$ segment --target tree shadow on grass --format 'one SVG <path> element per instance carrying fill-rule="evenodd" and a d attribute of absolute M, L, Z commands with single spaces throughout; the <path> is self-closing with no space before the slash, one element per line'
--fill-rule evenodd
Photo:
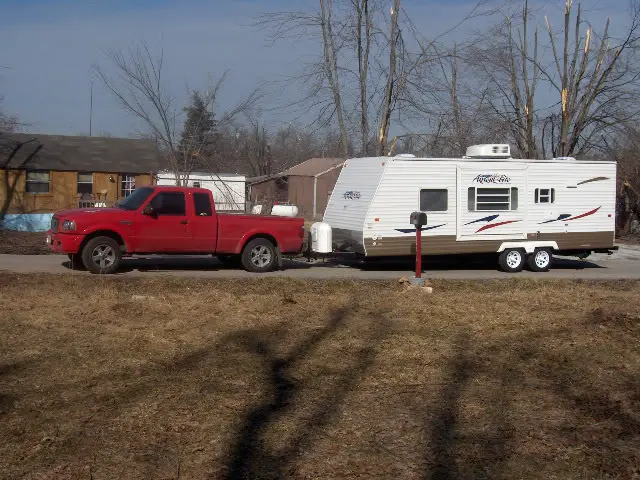
<path fill-rule="evenodd" d="M 355 388 L 373 362 L 376 354 L 375 347 L 387 334 L 389 327 L 386 319 L 378 315 L 368 321 L 374 326 L 364 340 L 365 346 L 346 356 L 335 380 L 328 379 L 322 384 L 327 386 L 316 393 L 310 405 L 300 399 L 305 385 L 291 377 L 291 370 L 314 355 L 315 351 L 332 340 L 332 335 L 340 329 L 347 326 L 348 308 L 335 311 L 326 325 L 298 343 L 286 354 L 280 357 L 274 351 L 271 339 L 257 331 L 247 331 L 235 336 L 233 340 L 258 359 L 267 373 L 268 383 L 268 393 L 261 403 L 248 412 L 228 456 L 226 479 L 262 478 L 269 479 L 283 478 L 295 473 L 295 460 L 300 453 L 307 451 L 317 438 L 317 434 L 328 424 L 345 399 Z M 287 416 L 293 418 L 303 410 L 312 412 L 295 424 L 285 445 L 280 448 L 270 447 L 265 441 L 271 425 Z"/>

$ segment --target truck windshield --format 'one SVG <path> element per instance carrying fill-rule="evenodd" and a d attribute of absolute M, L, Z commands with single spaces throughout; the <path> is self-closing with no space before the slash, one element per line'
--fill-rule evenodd
<path fill-rule="evenodd" d="M 150 195 L 153 192 L 153 188 L 147 187 L 143 187 L 134 190 L 129 196 L 122 200 L 117 203 L 117 207 L 127 210 L 137 210 L 144 202 Z"/>

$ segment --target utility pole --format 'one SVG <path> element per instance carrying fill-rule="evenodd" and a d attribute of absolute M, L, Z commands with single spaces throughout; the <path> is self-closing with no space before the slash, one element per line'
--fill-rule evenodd
<path fill-rule="evenodd" d="M 92 134 L 92 120 L 93 100 L 93 82 L 94 84 L 93 77 L 90 82 L 90 108 L 89 129 L 89 135 L 91 138 Z"/>

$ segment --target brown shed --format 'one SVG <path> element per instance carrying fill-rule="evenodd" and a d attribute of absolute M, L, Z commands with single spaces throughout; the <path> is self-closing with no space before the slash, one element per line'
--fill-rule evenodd
<path fill-rule="evenodd" d="M 287 202 L 297 206 L 301 216 L 314 217 L 324 214 L 328 201 L 339 175 L 345 160 L 336 158 L 312 158 L 285 171 L 275 175 L 259 177 L 247 180 L 249 187 L 249 198 L 254 203 L 259 203 Z"/>

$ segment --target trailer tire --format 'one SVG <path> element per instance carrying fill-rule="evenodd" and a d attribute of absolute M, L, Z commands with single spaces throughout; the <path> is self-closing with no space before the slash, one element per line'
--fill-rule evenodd
<path fill-rule="evenodd" d="M 278 253 L 274 244 L 269 239 L 263 238 L 255 238 L 246 244 L 243 250 L 241 257 L 242 265 L 246 271 L 257 273 L 263 273 L 273 271 L 278 264 Z"/>
<path fill-rule="evenodd" d="M 499 257 L 499 265 L 502 271 L 510 273 L 516 273 L 522 271 L 524 267 L 525 261 L 525 255 L 523 251 L 519 249 L 514 249 L 510 248 L 504 250 Z"/>
<path fill-rule="evenodd" d="M 81 253 L 83 264 L 92 274 L 111 274 L 116 273 L 121 263 L 122 255 L 118 242 L 111 237 L 99 236 L 88 241 L 84 246 Z"/>
<path fill-rule="evenodd" d="M 534 272 L 548 272 L 550 269 L 553 262 L 553 256 L 551 250 L 544 248 L 536 249 L 533 254 L 529 254 L 527 261 L 529 269 Z"/>

